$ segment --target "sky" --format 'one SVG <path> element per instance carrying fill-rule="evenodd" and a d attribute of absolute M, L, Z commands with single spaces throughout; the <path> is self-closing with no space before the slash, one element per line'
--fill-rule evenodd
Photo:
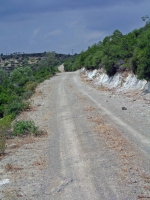
<path fill-rule="evenodd" d="M 150 16 L 150 0 L 73 0 L 5 0 L 0 2 L 0 53 L 5 53 L 23 52 L 27 53 L 55 51 L 57 53 L 71 54 L 83 52 L 90 46 L 103 40 L 107 36 L 112 34 L 116 29 L 120 30 L 124 34 L 126 34 L 145 25 L 141 18 L 146 15 Z"/>

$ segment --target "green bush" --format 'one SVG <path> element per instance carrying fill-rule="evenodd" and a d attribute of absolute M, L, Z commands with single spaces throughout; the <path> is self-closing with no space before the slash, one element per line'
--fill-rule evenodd
<path fill-rule="evenodd" d="M 137 47 L 136 47 L 134 56 L 135 56 L 137 68 L 136 73 L 137 74 L 139 79 L 147 79 L 145 80 L 150 81 L 150 42 L 149 44 L 150 36 L 150 30 L 145 31 L 142 35 L 143 36 L 138 37 L 137 42 Z"/>
<path fill-rule="evenodd" d="M 26 100 L 30 98 L 33 94 L 33 92 L 29 90 L 27 91 L 25 91 L 23 95 L 23 98 Z"/>
<path fill-rule="evenodd" d="M 17 121 L 14 123 L 13 130 L 13 135 L 16 136 L 29 134 L 31 133 L 35 135 L 38 135 L 39 133 L 38 127 L 36 127 L 34 122 L 32 121 Z"/>
<path fill-rule="evenodd" d="M 26 83 L 25 87 L 25 91 L 32 91 L 32 93 L 35 89 L 37 85 L 37 83 L 35 82 L 30 81 Z"/>
<path fill-rule="evenodd" d="M 4 154 L 6 146 L 5 144 L 6 142 L 6 133 L 5 135 L 6 130 L 2 127 L 0 129 L 0 155 Z"/>
<path fill-rule="evenodd" d="M 12 120 L 13 120 L 13 115 L 9 115 L 1 119 L 0 120 L 0 155 L 3 154 L 4 154 L 6 146 L 5 144 L 6 142 L 6 134 L 8 129 L 10 128 Z"/>
<path fill-rule="evenodd" d="M 8 115 L 6 116 L 1 119 L 0 120 L 0 127 L 2 128 L 3 127 L 8 129 L 9 127 L 10 129 L 11 123 L 14 118 L 13 114 L 10 115 Z"/>
<path fill-rule="evenodd" d="M 28 103 L 22 102 L 19 100 L 15 100 L 11 102 L 11 103 L 6 105 L 5 107 L 4 114 L 7 115 L 13 114 L 15 117 L 17 115 L 22 111 L 28 107 Z"/>
<path fill-rule="evenodd" d="M 6 66 L 10 63 L 7 62 L 3 65 Z"/>

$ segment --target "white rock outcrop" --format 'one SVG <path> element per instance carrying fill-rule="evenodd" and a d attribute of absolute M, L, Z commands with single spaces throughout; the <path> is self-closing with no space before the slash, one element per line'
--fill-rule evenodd
<path fill-rule="evenodd" d="M 84 72 L 88 78 L 93 80 L 95 85 L 101 85 L 110 89 L 116 88 L 116 89 L 120 91 L 129 90 L 139 90 L 144 91 L 148 93 L 150 93 L 150 82 L 149 82 L 145 80 L 139 80 L 137 77 L 137 76 L 130 72 L 119 72 L 114 75 L 115 76 L 110 77 L 105 73 L 103 69 L 99 70 L 95 70 L 97 69 L 90 71 L 86 71 L 83 67 L 82 72 Z"/>

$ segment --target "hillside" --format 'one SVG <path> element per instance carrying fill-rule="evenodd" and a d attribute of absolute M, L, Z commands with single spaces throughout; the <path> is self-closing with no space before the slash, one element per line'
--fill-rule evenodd
<path fill-rule="evenodd" d="M 14 70 L 15 68 L 22 67 L 30 66 L 32 69 L 32 67 L 35 68 L 43 59 L 43 61 L 47 59 L 47 53 L 49 52 L 39 53 L 25 53 L 18 52 L 14 53 L 5 55 L 1 54 L 0 57 L 0 69 L 6 70 L 6 71 L 10 72 Z M 59 64 L 60 64 L 70 57 L 70 55 L 62 54 L 58 54 L 54 52 L 52 53 L 54 53 L 57 60 L 59 60 Z"/>
<path fill-rule="evenodd" d="M 137 74 L 138 79 L 144 79 L 148 81 L 150 80 L 150 26 L 150 22 L 148 21 L 145 26 L 139 29 L 136 29 L 129 33 L 124 36 L 119 30 L 115 30 L 112 35 L 105 37 L 103 41 L 100 41 L 96 44 L 94 44 L 85 51 L 80 53 L 79 55 L 66 61 L 64 65 L 65 67 L 65 71 L 74 71 L 83 67 L 84 67 L 88 70 L 99 69 L 103 68 L 109 77 L 113 76 L 116 72 L 121 71 L 132 71 L 136 76 Z"/>
<path fill-rule="evenodd" d="M 0 73 L 0 155 L 4 151 L 5 147 L 1 147 L 3 139 L 2 140 L 4 130 L 8 130 L 12 122 L 18 114 L 22 111 L 30 108 L 30 104 L 27 100 L 34 94 L 35 89 L 39 83 L 55 75 L 58 71 L 58 67 L 64 60 L 68 58 L 69 55 L 57 54 L 53 52 L 49 52 L 42 54 L 23 54 L 5 55 L 1 55 L 0 60 L 1 58 Z"/>
<path fill-rule="evenodd" d="M 123 93 L 130 92 L 134 94 L 135 92 L 140 94 L 145 96 L 143 97 L 150 100 L 150 81 L 143 80 L 139 80 L 135 74 L 129 71 L 119 72 L 115 73 L 113 76 L 109 77 L 103 69 L 87 70 L 84 67 L 82 70 L 81 68 L 81 73 L 83 73 L 88 79 L 90 81 L 97 87 L 102 88 L 102 87 L 108 89 L 112 91 L 122 92 Z M 137 98 L 136 96 L 135 98 Z"/>

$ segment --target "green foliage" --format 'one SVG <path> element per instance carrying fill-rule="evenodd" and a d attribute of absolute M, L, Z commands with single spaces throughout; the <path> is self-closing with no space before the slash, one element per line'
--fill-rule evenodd
<path fill-rule="evenodd" d="M 39 131 L 37 126 L 34 125 L 36 124 L 32 121 L 16 121 L 13 126 L 13 135 L 16 136 L 29 134 L 33 133 L 31 134 L 38 135 L 39 133 Z"/>
<path fill-rule="evenodd" d="M 145 16 L 144 17 L 143 15 L 142 20 L 146 22 L 146 24 L 149 24 L 150 23 L 150 19 L 148 15 Z"/>
<path fill-rule="evenodd" d="M 67 71 L 74 71 L 79 69 L 80 68 L 79 65 L 79 60 L 78 55 L 75 55 L 73 56 L 64 62 L 64 70 Z"/>
<path fill-rule="evenodd" d="M 150 38 L 150 30 L 146 30 L 148 31 L 145 31 L 142 35 L 138 37 L 137 43 L 137 47 L 136 47 L 134 56 L 135 64 L 134 62 L 135 66 L 135 70 L 136 68 L 135 72 L 138 76 L 139 79 L 145 79 L 149 81 L 150 79 L 150 42 L 149 44 Z"/>
<path fill-rule="evenodd" d="M 16 69 L 11 73 L 10 78 L 11 82 L 17 86 L 24 86 L 27 82 L 32 81 L 34 80 L 33 73 L 33 72 L 30 67 L 24 67 L 26 68 L 20 67 Z"/>
<path fill-rule="evenodd" d="M 30 106 L 26 103 L 23 101 L 26 100 L 33 94 L 36 87 L 38 83 L 43 81 L 48 78 L 49 78 L 55 74 L 58 70 L 56 65 L 58 65 L 60 61 L 59 60 L 54 52 L 47 52 L 49 53 L 44 53 L 45 59 L 40 59 L 39 63 L 32 66 L 32 68 L 29 66 L 20 67 L 16 68 L 11 72 L 9 76 L 8 75 L 4 70 L 0 69 L 0 120 L 6 116 L 12 114 L 13 116 L 14 117 L 19 114 L 22 110 L 26 109 Z M 26 64 L 28 63 L 28 58 L 20 57 L 21 56 L 17 57 Z M 8 56 L 4 56 L 4 58 L 6 57 Z"/>
<path fill-rule="evenodd" d="M 6 129 L 4 128 L 0 128 L 0 155 L 4 154 L 6 146 L 5 144 L 6 142 L 6 134 L 5 136 Z"/>
<path fill-rule="evenodd" d="M 60 58 L 56 58 L 55 52 L 49 53 L 44 53 L 45 59 L 39 59 L 39 63 L 32 66 L 28 66 L 28 61 L 29 59 L 24 56 L 20 57 L 20 55 L 15 55 L 15 56 L 20 64 L 21 61 L 24 67 L 20 67 L 16 68 L 11 72 L 9 76 L 4 70 L 0 69 L 0 154 L 4 153 L 5 149 L 5 142 L 7 130 L 10 128 L 12 120 L 24 109 L 29 109 L 30 107 L 29 103 L 24 101 L 30 97 L 33 94 L 37 84 L 52 76 L 58 71 L 57 66 L 60 62 Z M 32 133 L 36 135 L 39 134 L 38 128 L 35 125 L 33 121 L 19 121 L 14 124 L 14 135 L 19 135 L 28 133 Z M 7 56 L 2 55 L 4 60 Z M 61 60 L 64 59 L 60 54 Z"/>
<path fill-rule="evenodd" d="M 5 106 L 4 111 L 4 115 L 8 115 L 12 114 L 14 117 L 20 113 L 22 111 L 28 107 L 28 103 L 23 102 L 18 99 L 15 100 Z"/>
<path fill-rule="evenodd" d="M 0 85 L 2 85 L 7 78 L 8 80 L 8 75 L 4 70 L 0 69 Z"/>
<path fill-rule="evenodd" d="M 6 142 L 6 134 L 8 129 L 10 128 L 12 120 L 13 120 L 13 116 L 11 115 L 9 115 L 1 119 L 0 120 L 0 155 L 3 154 L 4 154 L 6 146 L 5 144 Z"/>
<path fill-rule="evenodd" d="M 5 105 L 11 103 L 11 102 L 14 98 L 14 97 L 10 89 L 6 88 L 1 85 L 0 88 L 0 118 L 3 117 L 4 113 L 4 109 Z"/>
<path fill-rule="evenodd" d="M 37 83 L 32 81 L 30 81 L 26 83 L 25 88 L 26 91 L 34 91 L 37 85 Z"/>
<path fill-rule="evenodd" d="M 65 67 L 65 71 L 71 71 L 79 69 L 83 67 L 89 70 L 93 69 L 97 69 L 103 67 L 108 75 L 111 76 L 115 74 L 117 70 L 122 70 L 129 69 L 133 71 L 137 75 L 139 79 L 143 79 L 150 80 L 150 41 L 150 20 L 148 16 L 141 18 L 146 22 L 145 26 L 139 29 L 136 29 L 129 33 L 124 36 L 119 30 L 115 30 L 112 35 L 105 37 L 103 41 L 93 45 L 84 52 L 82 52 L 77 56 L 66 61 L 64 65 Z M 118 61 L 122 60 L 125 63 L 122 65 L 118 65 Z"/>
<path fill-rule="evenodd" d="M 1 119 L 0 120 L 0 127 L 2 128 L 3 127 L 4 128 L 8 128 L 6 129 L 10 128 L 12 120 L 14 119 L 14 116 L 11 114 L 12 115 L 8 115 L 6 116 Z"/>
<path fill-rule="evenodd" d="M 7 61 L 4 65 L 4 66 L 8 66 L 9 63 Z"/>

